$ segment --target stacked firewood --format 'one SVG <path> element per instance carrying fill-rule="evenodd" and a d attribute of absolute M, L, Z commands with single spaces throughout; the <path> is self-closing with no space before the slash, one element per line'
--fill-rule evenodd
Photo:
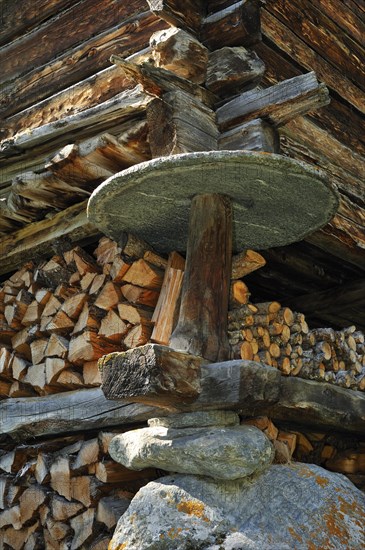
<path fill-rule="evenodd" d="M 330 433 L 284 429 L 279 428 L 266 415 L 254 418 L 244 419 L 240 423 L 247 425 L 252 425 L 263 431 L 271 441 L 275 450 L 275 463 L 287 463 L 294 461 L 317 464 L 325 468 L 345 475 L 361 490 L 365 491 L 365 442 L 354 436 L 337 435 L 332 432 Z"/>
<path fill-rule="evenodd" d="M 319 328 L 310 330 L 303 314 L 294 312 L 289 307 L 283 307 L 277 302 L 269 302 L 255 304 L 247 303 L 229 312 L 229 337 L 233 358 L 239 358 L 257 361 L 280 369 L 284 374 L 333 383 L 345 387 L 365 391 L 365 338 L 363 333 L 359 331 L 353 326 L 336 331 L 330 328 Z"/>
<path fill-rule="evenodd" d="M 62 550 L 85 548 L 85 543 L 92 550 L 106 550 L 117 521 L 126 509 L 137 490 L 148 482 L 158 477 L 156 470 L 150 469 L 139 471 L 132 471 L 113 461 L 107 451 L 109 443 L 115 432 L 100 432 L 89 436 L 75 435 L 26 445 L 12 446 L 2 451 L 0 457 L 0 548 L 9 547 L 15 550 L 23 548 L 30 550 L 38 548 L 55 548 Z"/>
<path fill-rule="evenodd" d="M 0 391 L 2 396 L 14 397 L 40 395 L 99 385 L 100 377 L 96 361 L 105 354 L 142 345 L 150 339 L 153 327 L 151 319 L 161 288 L 166 260 L 147 250 L 141 241 L 128 237 L 122 248 L 108 238 L 102 238 L 94 253 L 96 260 L 79 246 L 55 256 L 48 261 L 36 266 L 30 262 L 9 278 L 0 288 Z"/>

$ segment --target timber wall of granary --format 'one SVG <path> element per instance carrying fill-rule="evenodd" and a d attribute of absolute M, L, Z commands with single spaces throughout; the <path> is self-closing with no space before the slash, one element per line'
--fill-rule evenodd
<path fill-rule="evenodd" d="M 176 26 L 190 33 L 211 52 L 226 46 L 252 48 L 267 66 L 261 85 L 265 87 L 313 71 L 328 86 L 331 103 L 279 126 L 281 153 L 324 169 L 340 193 L 339 211 L 328 225 L 297 245 L 261 251 L 263 261 L 250 257 L 248 263 L 260 262 L 259 269 L 232 275 L 229 335 L 233 358 L 275 366 L 286 380 L 301 378 L 317 383 L 331 383 L 342 406 L 344 422 L 317 425 L 294 413 L 242 414 L 242 420 L 260 427 L 274 443 L 278 464 L 293 460 L 315 463 L 345 474 L 362 490 L 365 486 L 365 443 L 353 403 L 362 403 L 365 386 L 364 361 L 365 296 L 364 287 L 364 176 L 365 170 L 364 75 L 360 61 L 364 56 L 364 9 L 358 0 L 302 1 L 269 0 L 261 8 L 261 42 L 258 3 L 226 0 L 162 2 L 162 10 L 152 9 L 156 2 L 87 0 L 17 1 L 1 0 L 0 60 L 2 68 L 0 100 L 0 273 L 0 417 L 2 425 L 0 460 L 0 541 L 4 548 L 75 548 L 106 549 L 117 520 L 141 485 L 163 474 L 153 469 L 135 473 L 112 461 L 106 448 L 112 436 L 157 414 L 156 408 L 105 401 L 101 391 L 97 360 L 107 352 L 135 347 L 152 340 L 165 343 L 174 311 L 156 307 L 171 257 L 163 257 L 127 234 L 117 243 L 102 237 L 86 218 L 86 200 L 97 185 L 121 169 L 149 159 L 153 154 L 147 111 L 156 96 L 135 80 L 135 74 L 109 61 L 112 54 L 138 64 L 153 60 L 150 38 L 154 32 Z M 346 425 L 346 396 L 354 419 L 352 427 Z M 213 112 L 241 91 L 217 99 Z M 174 268 L 178 285 L 183 269 L 183 257 Z"/>

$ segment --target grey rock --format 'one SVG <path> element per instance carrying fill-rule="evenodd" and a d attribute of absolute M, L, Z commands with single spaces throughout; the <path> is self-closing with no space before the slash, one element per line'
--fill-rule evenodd
<path fill-rule="evenodd" d="M 163 427 L 147 428 L 131 431 L 114 437 L 109 446 L 109 452 L 114 460 L 131 469 L 138 470 L 150 467 L 155 467 L 169 471 L 183 473 L 208 476 L 218 479 L 235 479 L 259 472 L 268 467 L 272 462 L 274 453 L 270 441 L 260 430 L 251 426 L 239 426 L 223 428 L 199 428 L 171 429 Z"/>
<path fill-rule="evenodd" d="M 274 465 L 258 476 L 234 481 L 219 482 L 208 478 L 185 475 L 169 476 L 148 484 L 138 492 L 127 511 L 120 519 L 108 550 L 118 550 L 124 542 L 127 550 L 262 550 L 307 550 L 311 548 L 334 550 L 357 550 L 365 547 L 365 495 L 360 491 L 344 476 L 327 471 L 318 466 L 297 463 L 290 465 Z"/>
<path fill-rule="evenodd" d="M 238 251 L 243 248 L 263 249 L 287 244 L 300 240 L 329 221 L 337 210 L 338 200 L 328 183 L 325 174 L 309 165 L 280 155 L 243 151 L 210 151 L 173 155 L 169 157 L 153 159 L 124 170 L 108 179 L 95 190 L 89 199 L 88 208 L 88 220 L 109 236 L 118 240 L 123 231 L 134 233 L 162 252 L 186 249 L 191 198 L 198 193 L 222 193 L 232 198 L 233 216 L 233 248 Z"/>
<path fill-rule="evenodd" d="M 240 421 L 239 416 L 236 412 L 221 410 L 214 411 L 202 411 L 191 413 L 172 414 L 172 415 L 165 417 L 153 418 L 147 421 L 150 427 L 159 427 L 159 426 L 171 428 L 201 427 L 216 426 L 232 426 L 239 425 Z"/>

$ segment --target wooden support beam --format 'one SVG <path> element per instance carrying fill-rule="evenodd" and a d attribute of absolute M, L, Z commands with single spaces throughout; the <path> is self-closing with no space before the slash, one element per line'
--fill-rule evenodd
<path fill-rule="evenodd" d="M 218 148 L 221 150 L 241 150 L 262 151 L 272 153 L 280 153 L 280 139 L 278 131 L 273 125 L 268 123 L 262 119 L 254 119 L 225 132 L 221 134 L 218 139 Z"/>
<path fill-rule="evenodd" d="M 200 368 L 205 361 L 200 357 L 176 351 L 169 347 L 156 344 L 148 344 L 123 353 L 119 352 L 109 354 L 101 358 L 98 364 L 102 374 L 102 390 L 108 399 L 119 399 L 123 398 L 155 406 L 160 406 L 174 408 L 176 402 L 182 402 L 187 403 L 195 400 L 200 392 Z"/>
<path fill-rule="evenodd" d="M 204 2 L 201 0 L 147 0 L 149 7 L 154 14 L 171 25 L 185 29 L 196 34 L 199 32 L 204 8 Z"/>
<path fill-rule="evenodd" d="M 215 10 L 213 5 L 214 12 L 208 15 L 203 21 L 200 36 L 202 43 L 212 50 L 219 48 L 223 44 L 227 46 L 251 46 L 261 40 L 260 19 L 260 4 L 259 0 L 240 0 L 222 9 Z"/>
<path fill-rule="evenodd" d="M 237 360 L 222 363 L 203 365 L 201 369 L 201 394 L 195 402 L 184 405 L 175 401 L 176 411 L 223 410 L 235 410 L 244 416 L 266 415 L 273 419 L 293 422 L 299 426 L 309 426 L 342 432 L 363 434 L 365 429 L 365 396 L 363 392 L 349 390 L 330 384 L 280 375 L 280 370 L 250 361 Z M 33 398 L 14 398 L 0 401 L 0 417 L 2 421 L 2 434 L 23 440 L 32 437 L 93 429 L 103 429 L 108 426 L 116 426 L 141 422 L 155 416 L 168 415 L 169 411 L 140 404 L 110 401 L 104 398 L 101 388 L 81 390 Z M 109 374 L 114 379 L 122 374 L 119 368 Z M 144 384 L 145 380 L 140 378 L 139 383 Z M 138 368 L 133 374 L 138 377 Z"/>
<path fill-rule="evenodd" d="M 192 199 L 190 216 L 186 263 L 183 282 L 180 311 L 177 325 L 170 339 L 170 344 L 172 348 L 203 357 L 211 361 L 224 360 L 229 359 L 229 345 L 227 337 L 227 319 L 231 268 L 232 240 L 232 214 L 230 200 L 222 195 L 212 194 L 197 195 Z"/>
<path fill-rule="evenodd" d="M 166 93 L 162 99 L 154 99 L 147 108 L 147 118 L 149 129 L 151 153 L 154 158 L 182 153 L 200 151 L 217 150 L 218 131 L 215 122 L 215 114 L 199 100 L 190 94 L 179 91 Z"/>
<path fill-rule="evenodd" d="M 208 106 L 213 107 L 217 100 L 216 96 L 201 86 L 183 78 L 174 73 L 161 68 L 155 67 L 149 63 L 143 63 L 139 65 L 126 60 L 118 55 L 112 55 L 110 60 L 122 70 L 126 77 L 137 84 L 141 84 L 145 93 L 160 97 L 167 92 L 174 92 L 180 90 L 191 94 Z"/>
<path fill-rule="evenodd" d="M 258 118 L 265 118 L 276 126 L 281 126 L 292 119 L 329 103 L 328 91 L 325 85 L 318 83 L 315 73 L 311 72 L 282 82 L 271 87 L 261 90 L 251 90 L 240 95 L 217 109 L 217 120 L 221 130 L 226 130 L 247 121 Z"/>

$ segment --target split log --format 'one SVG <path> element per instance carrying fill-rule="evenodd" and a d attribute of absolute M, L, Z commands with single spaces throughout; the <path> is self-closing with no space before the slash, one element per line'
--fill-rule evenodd
<path fill-rule="evenodd" d="M 103 319 L 102 319 L 99 331 L 98 333 L 101 337 L 116 343 L 121 343 L 123 337 L 128 331 L 128 325 L 122 321 L 122 319 L 111 309 Z"/>
<path fill-rule="evenodd" d="M 116 524 L 118 520 L 123 514 L 127 509 L 131 501 L 127 498 L 105 497 L 99 500 L 96 516 L 97 521 L 101 522 L 109 529 L 113 528 Z"/>
<path fill-rule="evenodd" d="M 95 509 L 90 508 L 90 509 L 75 517 L 70 520 L 70 524 L 75 534 L 72 541 L 70 549 L 74 550 L 81 547 L 82 545 L 92 535 L 93 525 L 95 513 Z"/>
<path fill-rule="evenodd" d="M 161 270 L 150 264 L 143 259 L 139 259 L 132 264 L 127 271 L 123 277 L 123 282 L 133 284 L 140 287 L 151 289 L 160 289 L 162 285 L 163 279 L 163 274 Z"/>
<path fill-rule="evenodd" d="M 158 302 L 159 292 L 154 290 L 146 289 L 130 284 L 126 284 L 121 287 L 121 291 L 125 299 L 129 302 L 133 304 L 152 307 L 154 308 Z"/>
<path fill-rule="evenodd" d="M 91 362 L 84 362 L 82 369 L 82 377 L 84 382 L 84 386 L 88 387 L 99 386 L 101 385 L 102 381 L 100 372 L 98 368 L 97 361 Z"/>
<path fill-rule="evenodd" d="M 206 70 L 208 59 L 208 50 L 198 40 L 188 33 L 180 28 L 172 27 L 155 33 L 150 37 L 150 45 L 152 52 L 152 58 L 156 67 L 160 67 L 171 71 L 188 80 L 201 84 L 205 81 Z"/>
<path fill-rule="evenodd" d="M 118 311 L 120 318 L 129 323 L 133 325 L 140 324 L 151 324 L 153 320 L 152 319 L 152 311 L 147 309 L 138 307 L 130 304 L 126 302 L 122 302 L 124 303 L 118 304 Z"/>
<path fill-rule="evenodd" d="M 152 331 L 152 326 L 147 324 L 139 324 L 141 325 L 136 325 L 128 332 L 127 336 L 123 339 L 123 343 L 125 348 L 129 349 L 144 345 L 150 340 Z"/>
<path fill-rule="evenodd" d="M 166 268 L 163 283 L 158 301 L 152 317 L 152 321 L 154 325 L 153 331 L 151 337 L 152 341 L 164 345 L 168 345 L 170 337 L 177 320 L 179 300 L 181 291 L 182 281 L 185 265 L 185 260 L 176 252 L 170 253 Z"/>
<path fill-rule="evenodd" d="M 112 282 L 108 281 L 103 287 L 101 291 L 93 304 L 97 307 L 106 310 L 112 309 L 112 308 L 116 307 L 121 300 L 121 293 L 119 287 Z"/>
<path fill-rule="evenodd" d="M 72 337 L 70 342 L 68 358 L 70 362 L 76 365 L 80 365 L 88 361 L 94 361 L 106 354 L 116 351 L 116 346 L 113 344 L 102 339 L 93 331 L 87 330 L 78 336 Z M 118 345 L 119 349 L 122 346 Z"/>
<path fill-rule="evenodd" d="M 221 131 L 227 130 L 244 122 L 259 118 L 266 118 L 275 126 L 279 126 L 298 116 L 328 104 L 329 100 L 328 91 L 324 84 L 319 84 L 314 73 L 309 73 L 298 76 L 262 90 L 254 90 L 243 93 L 217 109 L 217 120 Z"/>

